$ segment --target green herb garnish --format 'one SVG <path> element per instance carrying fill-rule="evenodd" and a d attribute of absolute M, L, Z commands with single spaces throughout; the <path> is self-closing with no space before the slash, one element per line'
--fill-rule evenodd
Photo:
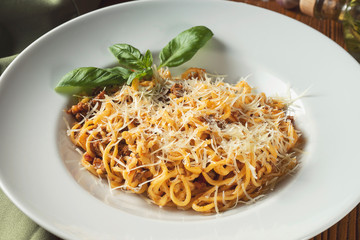
<path fill-rule="evenodd" d="M 120 66 L 105 69 L 93 67 L 82 67 L 71 71 L 62 78 L 55 89 L 57 92 L 71 94 L 83 91 L 88 91 L 95 88 L 116 85 L 131 84 L 134 79 L 144 79 L 152 77 L 153 73 L 152 64 L 153 66 L 153 58 L 152 53 L 148 49 L 144 55 L 136 48 L 128 44 L 116 44 L 108 48 L 117 59 Z M 157 68 L 166 67 L 176 67 L 190 60 L 196 53 L 213 35 L 212 31 L 204 26 L 196 26 L 182 32 L 169 42 L 161 51 L 159 55 L 160 63 Z"/>

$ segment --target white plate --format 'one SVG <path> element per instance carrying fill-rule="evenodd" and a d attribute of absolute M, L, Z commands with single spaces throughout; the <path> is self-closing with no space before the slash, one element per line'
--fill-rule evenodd
<path fill-rule="evenodd" d="M 178 1 L 166 2 L 144 1 L 117 5 L 96 11 L 62 25 L 41 38 L 20 54 L 1 77 L 0 86 L 0 122 L 1 142 L 0 181 L 2 189 L 18 207 L 39 224 L 59 236 L 68 239 L 258 239 L 304 239 L 314 236 L 338 221 L 360 202 L 360 157 L 358 153 L 360 130 L 360 101 L 358 95 L 360 84 L 360 65 L 338 45 L 316 31 L 296 21 L 270 11 L 240 3 L 219 1 Z M 69 103 L 69 98 L 55 93 L 53 89 L 61 77 L 70 70 L 83 66 L 107 67 L 117 63 L 107 48 L 114 43 L 129 43 L 144 51 L 149 49 L 156 53 L 171 39 L 182 31 L 195 25 L 206 25 L 215 33 L 214 37 L 186 66 L 204 67 L 213 72 L 229 74 L 228 81 L 235 81 L 241 76 L 250 75 L 249 83 L 270 94 L 285 94 L 288 85 L 297 96 L 309 88 L 309 95 L 298 101 L 297 120 L 307 139 L 306 149 L 300 170 L 266 197 L 253 205 L 240 206 L 223 214 L 206 216 L 193 213 L 162 209 L 148 204 L 137 196 L 120 192 L 111 196 L 105 183 L 97 181 L 85 171 L 80 171 L 79 157 L 64 134 L 63 111 Z"/>

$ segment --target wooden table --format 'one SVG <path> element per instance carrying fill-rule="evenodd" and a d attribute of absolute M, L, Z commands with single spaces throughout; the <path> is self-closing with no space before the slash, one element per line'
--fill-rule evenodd
<path fill-rule="evenodd" d="M 319 20 L 305 15 L 300 13 L 299 9 L 287 10 L 278 5 L 274 0 L 234 0 L 238 2 L 243 2 L 261 7 L 272 10 L 281 14 L 288 16 L 306 24 L 310 26 L 319 31 L 333 40 L 345 49 L 346 48 L 342 32 L 342 28 L 341 24 L 335 21 L 329 20 Z M 337 223 L 325 231 L 310 240 L 360 240 L 360 204 L 355 208 L 350 213 Z M 121 0 L 102 0 L 100 7 L 108 6 L 127 1 Z"/>

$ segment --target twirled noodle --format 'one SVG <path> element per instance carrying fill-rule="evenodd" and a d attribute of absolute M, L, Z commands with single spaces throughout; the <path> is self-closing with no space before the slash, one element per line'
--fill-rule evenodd
<path fill-rule="evenodd" d="M 288 115 L 288 104 L 279 98 L 269 98 L 263 93 L 255 94 L 244 79 L 233 85 L 226 83 L 221 78 L 209 77 L 203 69 L 191 68 L 179 78 L 173 78 L 167 69 L 161 69 L 151 80 L 133 81 L 131 86 L 123 86 L 116 90 L 102 91 L 95 98 L 83 97 L 78 104 L 73 106 L 67 111 L 76 117 L 76 123 L 68 132 L 73 143 L 83 149 L 82 165 L 93 174 L 108 179 L 111 188 L 127 190 L 139 194 L 144 194 L 159 206 L 176 206 L 182 209 L 191 209 L 201 212 L 219 212 L 236 206 L 239 201 L 246 202 L 260 196 L 270 183 L 291 170 L 298 164 L 294 150 L 300 136 L 293 124 L 293 118 Z"/>

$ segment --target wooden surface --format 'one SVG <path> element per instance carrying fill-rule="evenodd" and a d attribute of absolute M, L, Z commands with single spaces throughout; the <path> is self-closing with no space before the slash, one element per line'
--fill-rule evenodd
<path fill-rule="evenodd" d="M 288 16 L 306 24 L 310 26 L 319 31 L 330 38 L 345 49 L 346 49 L 344 39 L 342 33 L 342 28 L 341 24 L 335 21 L 329 20 L 320 20 L 304 15 L 296 8 L 291 10 L 287 10 L 278 5 L 274 0 L 236 0 L 236 2 L 243 2 L 261 7 L 272 10 L 281 14 Z M 311 240 L 360 240 L 360 204 L 347 215 L 337 223 L 331 227 L 320 234 L 310 239 Z M 123 2 L 127 1 L 115 0 L 102 0 L 100 7 L 104 7 Z"/>

